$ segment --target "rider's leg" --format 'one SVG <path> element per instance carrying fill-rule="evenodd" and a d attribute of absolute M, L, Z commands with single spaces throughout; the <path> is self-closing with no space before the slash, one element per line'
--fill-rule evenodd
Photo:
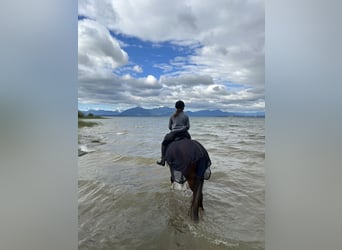
<path fill-rule="evenodd" d="M 158 163 L 157 164 L 164 166 L 165 166 L 165 159 L 166 149 L 167 145 L 165 145 L 164 141 L 161 146 L 161 160 L 156 162 Z"/>
<path fill-rule="evenodd" d="M 161 146 L 161 160 L 156 162 L 158 163 L 157 164 L 164 166 L 165 166 L 165 159 L 166 151 L 168 144 L 174 140 L 174 135 L 172 133 L 168 133 L 164 138 L 164 139 Z"/>

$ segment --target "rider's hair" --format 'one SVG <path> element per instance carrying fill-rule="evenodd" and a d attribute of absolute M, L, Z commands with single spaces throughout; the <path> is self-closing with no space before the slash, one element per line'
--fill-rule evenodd
<path fill-rule="evenodd" d="M 176 117 L 182 112 L 184 111 L 181 109 L 177 109 L 173 115 L 173 117 Z"/>
<path fill-rule="evenodd" d="M 183 101 L 180 100 L 175 103 L 175 108 L 177 109 L 173 115 L 173 117 L 177 117 L 181 112 L 183 112 L 185 105 Z"/>

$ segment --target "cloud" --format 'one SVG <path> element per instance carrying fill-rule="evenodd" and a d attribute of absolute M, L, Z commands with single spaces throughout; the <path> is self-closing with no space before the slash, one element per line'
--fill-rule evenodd
<path fill-rule="evenodd" d="M 135 65 L 133 68 L 134 71 L 138 73 L 142 73 L 143 71 L 142 67 L 138 65 Z"/>
<path fill-rule="evenodd" d="M 182 76 L 174 78 L 165 78 L 157 79 L 151 75 L 140 78 L 135 78 L 127 74 L 121 77 L 115 76 L 105 79 L 96 79 L 96 85 L 93 80 L 89 81 L 81 81 L 79 91 L 79 101 L 82 103 L 101 103 L 122 105 L 123 104 L 130 108 L 141 104 L 145 107 L 167 106 L 172 107 L 177 99 L 183 99 L 187 104 L 187 109 L 219 109 L 229 111 L 256 111 L 264 109 L 263 94 L 253 89 L 230 90 L 227 86 L 213 83 L 212 79 L 206 76 Z"/>
<path fill-rule="evenodd" d="M 162 69 L 164 73 L 165 73 L 169 72 L 173 70 L 173 68 L 170 64 L 164 63 L 161 63 L 157 64 L 153 64 L 153 67 L 157 68 Z"/>
<path fill-rule="evenodd" d="M 102 70 L 104 69 L 111 70 L 116 68 L 127 63 L 128 61 L 128 56 L 126 52 L 120 48 L 118 41 L 110 35 L 109 31 L 103 26 L 97 22 L 87 19 L 78 21 L 78 63 L 80 71 L 91 70 L 89 71 L 98 70 Z"/>
<path fill-rule="evenodd" d="M 223 46 L 227 46 L 238 45 L 242 42 L 251 46 L 257 45 L 256 48 L 260 48 L 264 38 L 264 1 L 250 1 L 218 0 L 214 3 L 210 0 L 204 0 L 200 1 L 194 0 L 185 1 L 181 0 L 167 1 L 161 4 L 159 0 L 141 1 L 127 0 L 105 1 L 89 1 L 79 0 L 79 14 L 89 16 L 111 29 L 146 40 L 157 42 L 166 41 L 173 41 L 177 42 L 192 41 L 196 43 L 200 42 L 205 45 L 217 44 Z"/>
<path fill-rule="evenodd" d="M 109 23 L 116 21 L 118 17 L 113 5 L 110 0 L 104 0 L 100 1 L 96 0 L 79 0 L 78 3 L 78 14 L 82 16 L 88 17 L 107 27 Z"/>
<path fill-rule="evenodd" d="M 175 77 L 161 77 L 161 84 L 163 84 L 167 86 L 176 86 L 191 87 L 201 85 L 209 85 L 214 83 L 212 78 L 208 75 L 199 75 L 187 74 L 183 74 Z"/>
<path fill-rule="evenodd" d="M 173 105 L 174 100 L 181 99 L 187 100 L 187 107 L 198 108 L 218 108 L 224 110 L 263 110 L 265 105 L 264 96 L 264 2 L 260 0 L 245 1 L 225 0 L 218 0 L 214 3 L 210 0 L 184 0 L 164 1 L 161 5 L 159 0 L 139 1 L 128 0 L 104 1 L 79 0 L 79 15 L 92 18 L 79 21 L 79 60 L 80 102 L 89 101 L 93 102 L 130 105 L 155 106 L 164 105 L 168 106 Z M 176 56 L 168 62 L 154 63 L 151 67 L 161 70 L 162 74 L 158 76 L 139 63 L 129 61 L 127 53 L 122 49 L 128 46 L 140 46 L 116 40 L 108 31 L 135 37 L 144 41 L 149 41 L 156 46 L 165 41 L 169 42 L 179 49 L 192 51 L 181 56 Z M 143 73 L 143 69 L 147 76 L 137 78 L 135 73 Z"/>

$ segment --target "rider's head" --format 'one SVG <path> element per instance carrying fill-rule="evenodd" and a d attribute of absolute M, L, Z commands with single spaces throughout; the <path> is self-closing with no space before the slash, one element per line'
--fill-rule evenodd
<path fill-rule="evenodd" d="M 180 100 L 175 103 L 175 108 L 178 109 L 183 110 L 185 106 L 184 102 Z"/>

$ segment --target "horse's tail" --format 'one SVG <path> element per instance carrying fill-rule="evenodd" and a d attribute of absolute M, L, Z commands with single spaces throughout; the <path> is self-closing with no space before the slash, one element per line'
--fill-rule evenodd
<path fill-rule="evenodd" d="M 198 178 L 198 176 L 195 181 L 195 186 L 193 194 L 193 198 L 191 208 L 190 214 L 192 219 L 195 221 L 198 221 L 199 217 L 198 218 L 199 207 L 203 207 L 202 203 L 203 197 L 202 191 L 203 187 L 203 182 L 204 182 L 202 178 Z"/>

